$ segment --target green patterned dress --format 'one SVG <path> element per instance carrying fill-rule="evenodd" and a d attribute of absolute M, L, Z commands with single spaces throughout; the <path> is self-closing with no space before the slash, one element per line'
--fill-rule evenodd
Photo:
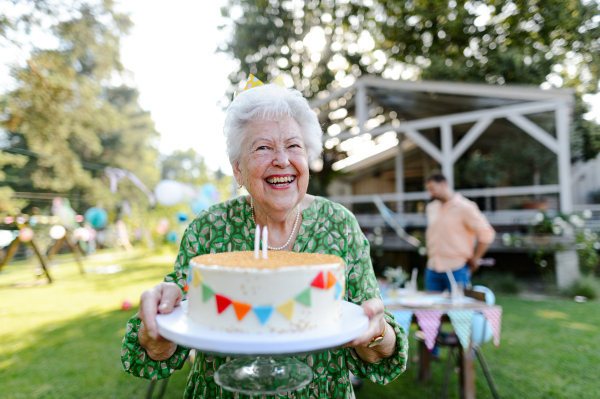
<path fill-rule="evenodd" d="M 295 252 L 325 253 L 339 256 L 346 261 L 347 279 L 347 288 L 344 299 L 358 305 L 371 298 L 381 298 L 370 260 L 369 244 L 352 213 L 342 206 L 317 196 L 311 206 L 302 212 L 303 220 L 293 248 Z M 396 349 L 393 355 L 373 365 L 362 360 L 353 348 L 334 348 L 321 353 L 295 356 L 298 360 L 309 365 L 314 372 L 314 379 L 306 388 L 275 397 L 312 398 L 353 398 L 354 394 L 349 375 L 349 370 L 358 377 L 384 385 L 398 377 L 405 370 L 408 353 L 408 342 L 404 331 L 395 321 L 392 315 L 386 310 L 384 318 L 393 327 L 396 334 Z M 201 254 L 251 250 L 253 246 L 255 225 L 252 219 L 250 206 L 243 196 L 213 206 L 199 214 L 191 223 L 184 234 L 173 272 L 166 276 L 165 281 L 175 283 L 183 289 L 186 283 L 189 259 Z M 122 347 L 121 357 L 124 370 L 135 376 L 153 380 L 167 378 L 175 371 L 182 367 L 190 350 L 180 345 L 170 359 L 163 361 L 153 361 L 141 346 L 137 338 L 140 320 L 136 314 L 128 323 Z M 222 390 L 215 382 L 213 377 L 216 370 L 231 358 L 198 353 L 194 363 L 185 389 L 184 398 L 235 398 L 244 396 Z"/>

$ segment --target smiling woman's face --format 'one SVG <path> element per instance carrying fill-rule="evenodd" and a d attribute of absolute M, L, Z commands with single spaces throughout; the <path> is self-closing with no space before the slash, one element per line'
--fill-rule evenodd
<path fill-rule="evenodd" d="M 238 164 L 234 165 L 233 170 L 237 181 L 244 184 L 254 201 L 265 213 L 274 212 L 278 213 L 290 211 L 303 199 L 306 193 L 309 178 L 308 157 L 300 127 L 292 117 L 276 122 L 255 122 L 250 125 L 244 142 L 242 155 Z"/>

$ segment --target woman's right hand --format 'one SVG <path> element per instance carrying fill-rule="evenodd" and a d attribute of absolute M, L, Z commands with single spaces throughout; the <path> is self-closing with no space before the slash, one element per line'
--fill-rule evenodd
<path fill-rule="evenodd" d="M 166 314 L 172 312 L 174 308 L 180 304 L 183 298 L 182 290 L 176 284 L 163 282 L 151 289 L 146 291 L 142 294 L 139 308 L 138 315 L 142 321 L 138 334 L 138 339 L 141 345 L 153 360 L 165 360 L 171 357 L 177 348 L 177 344 L 167 340 L 159 335 L 156 320 L 157 313 Z"/>

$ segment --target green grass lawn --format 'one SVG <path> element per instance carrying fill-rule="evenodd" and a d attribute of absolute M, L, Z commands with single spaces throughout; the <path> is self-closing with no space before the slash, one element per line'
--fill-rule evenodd
<path fill-rule="evenodd" d="M 61 263 L 51 269 L 54 284 L 37 285 L 33 267 L 19 261 L 9 265 L 0 276 L 0 398 L 144 398 L 150 382 L 130 376 L 121 370 L 120 348 L 127 320 L 135 313 L 141 293 L 162 280 L 163 276 L 172 270 L 173 253 L 143 256 L 137 251 L 130 259 L 112 260 L 86 260 L 86 266 L 120 264 L 124 270 L 115 274 L 92 274 L 80 275 L 74 263 Z M 596 301 L 580 304 L 567 299 L 537 302 L 521 300 L 515 297 L 499 296 L 497 301 L 504 309 L 501 346 L 497 349 L 490 343 L 484 345 L 484 351 L 502 398 L 600 398 L 600 302 Z M 385 387 L 366 382 L 363 388 L 357 392 L 357 398 L 440 398 L 444 363 L 433 363 L 433 381 L 419 386 L 415 384 L 416 367 L 409 367 L 406 373 Z M 165 398 L 181 398 L 189 367 L 185 367 L 171 378 Z M 477 394 L 479 398 L 492 397 L 477 364 Z M 126 297 L 132 300 L 134 307 L 131 311 L 120 311 L 122 302 Z M 456 373 L 451 378 L 451 397 L 456 397 Z M 411 339 L 411 348 L 416 348 L 416 343 Z"/>

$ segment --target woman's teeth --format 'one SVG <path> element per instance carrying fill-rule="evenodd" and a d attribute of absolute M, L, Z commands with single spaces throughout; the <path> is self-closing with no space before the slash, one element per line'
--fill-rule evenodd
<path fill-rule="evenodd" d="M 284 177 L 271 177 L 266 179 L 266 180 L 269 184 L 276 185 L 286 185 L 295 180 L 295 176 L 286 176 Z"/>

